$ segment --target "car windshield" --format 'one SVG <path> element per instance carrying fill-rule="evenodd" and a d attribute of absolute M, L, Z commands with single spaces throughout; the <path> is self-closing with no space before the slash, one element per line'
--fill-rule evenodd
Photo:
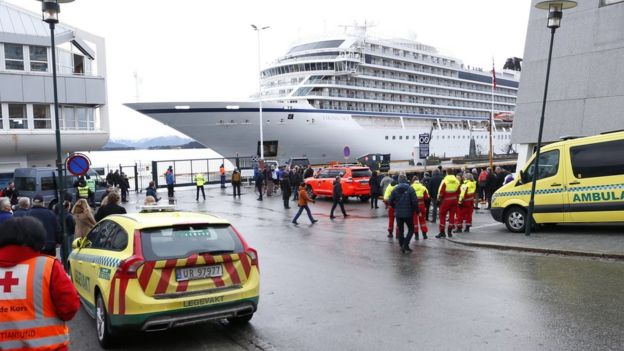
<path fill-rule="evenodd" d="M 367 169 L 352 169 L 352 177 L 354 178 L 365 177 L 369 178 L 372 174 L 370 170 L 371 169 L 365 168 Z"/>
<path fill-rule="evenodd" d="M 171 227 L 153 228 L 145 229 L 141 230 L 141 239 L 144 258 L 149 261 L 178 258 L 184 258 L 196 253 L 205 253 L 218 254 L 239 252 L 243 252 L 243 245 L 238 236 L 230 225 L 189 224 Z"/>

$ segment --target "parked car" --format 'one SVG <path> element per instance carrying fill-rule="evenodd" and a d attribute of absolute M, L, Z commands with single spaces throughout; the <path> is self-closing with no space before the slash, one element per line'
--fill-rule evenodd
<path fill-rule="evenodd" d="M 308 178 L 304 180 L 309 195 L 313 198 L 320 196 L 327 196 L 331 197 L 333 193 L 333 182 L 336 176 L 342 176 L 341 182 L 343 193 L 343 198 L 353 197 L 357 197 L 364 202 L 370 198 L 370 190 L 369 179 L 372 173 L 368 167 L 356 166 L 333 166 L 321 170 L 318 174 L 313 177 Z"/>
<path fill-rule="evenodd" d="M 32 199 L 36 194 L 42 195 L 46 205 L 51 209 L 57 202 L 57 169 L 49 167 L 34 167 L 30 168 L 16 168 L 14 174 L 14 180 L 16 188 L 19 192 L 20 196 L 28 197 Z M 106 190 L 106 181 L 93 170 L 89 170 L 87 174 L 91 177 L 96 179 L 96 192 L 95 197 L 96 201 L 100 201 Z M 65 190 L 75 198 L 76 191 L 74 184 L 78 178 L 72 175 L 66 175 L 64 185 Z"/>
<path fill-rule="evenodd" d="M 226 220 L 207 214 L 174 211 L 163 206 L 145 206 L 145 212 L 123 215 L 111 215 L 101 221 L 82 239 L 77 239 L 72 243 L 73 250 L 69 258 L 71 278 L 83 302 L 83 307 L 95 321 L 96 334 L 101 346 L 107 347 L 119 340 L 119 331 L 128 330 L 153 332 L 202 322 L 226 319 L 232 324 L 243 324 L 250 321 L 258 305 L 260 275 L 257 252 L 246 243 L 242 235 Z"/>

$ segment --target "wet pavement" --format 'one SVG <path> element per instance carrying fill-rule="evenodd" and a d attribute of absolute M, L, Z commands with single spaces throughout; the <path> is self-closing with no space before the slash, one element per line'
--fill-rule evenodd
<path fill-rule="evenodd" d="M 269 198 L 262 202 L 256 201 L 252 188 L 245 188 L 241 200 L 227 196 L 230 190 L 212 189 L 207 192 L 208 200 L 195 202 L 193 190 L 178 190 L 178 207 L 182 209 L 207 211 L 231 220 L 260 255 L 261 293 L 259 309 L 248 326 L 233 328 L 224 323 L 212 323 L 158 333 L 125 335 L 119 349 L 134 350 L 461 350 L 622 350 L 624 346 L 624 300 L 620 297 L 624 288 L 624 262 L 620 261 L 494 250 L 461 245 L 435 238 L 414 242 L 412 254 L 401 254 L 395 241 L 386 238 L 387 218 L 383 209 L 371 210 L 368 205 L 353 201 L 345 205 L 351 217 L 329 220 L 330 201 L 321 199 L 310 206 L 319 223 L 310 225 L 304 214 L 298 227 L 289 223 L 297 209 L 292 201 L 290 210 L 283 209 L 281 198 Z M 70 323 L 73 350 L 98 350 L 94 322 L 81 310 L 76 319 Z M 484 210 L 475 216 L 475 228 L 497 228 Z"/>

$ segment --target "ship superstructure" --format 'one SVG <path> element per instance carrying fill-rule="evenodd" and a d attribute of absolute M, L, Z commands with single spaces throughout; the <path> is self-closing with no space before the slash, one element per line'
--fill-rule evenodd
<path fill-rule="evenodd" d="M 259 152 L 258 98 L 262 98 L 265 156 L 285 160 L 293 156 L 305 156 L 318 163 L 342 159 L 343 146 L 348 146 L 355 156 L 372 152 L 391 153 L 394 160 L 411 159 L 419 134 L 431 133 L 430 153 L 441 157 L 462 156 L 468 154 L 471 139 L 475 140 L 477 152 L 488 153 L 488 126 L 492 111 L 507 117 L 495 119 L 493 126 L 494 154 L 509 153 L 513 148 L 510 142 L 511 124 L 509 117 L 514 112 L 520 72 L 504 70 L 496 73 L 496 88 L 492 89 L 492 73 L 464 66 L 460 60 L 440 54 L 435 48 L 412 40 L 396 39 L 376 39 L 361 35 L 343 35 L 299 43 L 291 47 L 287 53 L 261 72 L 261 94 L 248 101 L 212 102 L 145 103 L 127 104 L 132 108 L 177 129 L 227 157 L 237 154 L 253 154 Z"/>

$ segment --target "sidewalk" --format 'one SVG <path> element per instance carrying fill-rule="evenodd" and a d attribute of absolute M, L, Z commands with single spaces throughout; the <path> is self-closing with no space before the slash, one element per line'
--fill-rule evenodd
<path fill-rule="evenodd" d="M 556 225 L 551 227 L 539 228 L 528 237 L 521 233 L 516 234 L 509 232 L 503 224 L 490 220 L 490 223 L 477 225 L 471 229 L 471 233 L 461 233 L 448 240 L 458 244 L 507 250 L 513 250 L 568 255 L 620 259 L 624 260 L 624 226 L 595 225 L 589 226 Z"/>

